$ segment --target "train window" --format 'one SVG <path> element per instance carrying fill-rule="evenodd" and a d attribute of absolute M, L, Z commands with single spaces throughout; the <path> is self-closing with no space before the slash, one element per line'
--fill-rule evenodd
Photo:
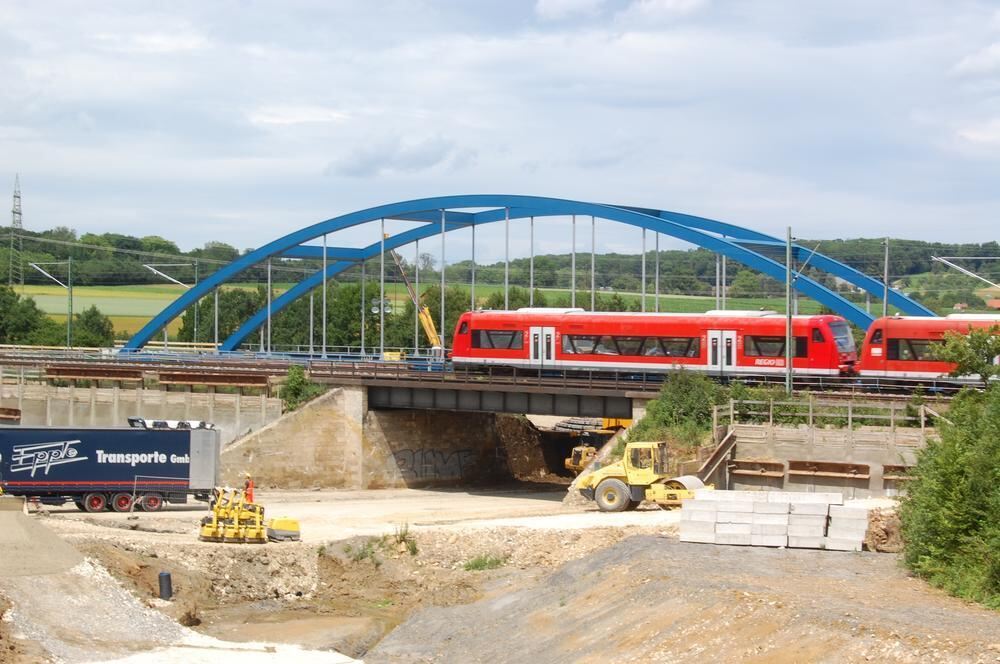
<path fill-rule="evenodd" d="M 464 320 L 461 324 L 459 331 L 459 334 L 466 334 L 468 331 L 468 322 Z"/>
<path fill-rule="evenodd" d="M 571 354 L 589 354 L 593 353 L 596 338 L 592 336 L 568 335 L 562 335 L 562 349 L 564 353 Z"/>
<path fill-rule="evenodd" d="M 817 328 L 812 328 L 812 342 L 817 343 L 824 343 L 825 339 L 823 335 L 821 330 Z"/>
<path fill-rule="evenodd" d="M 645 339 L 642 349 L 642 355 L 648 357 L 660 357 L 666 355 L 660 343 L 658 338 L 653 337 L 649 337 Z"/>
<path fill-rule="evenodd" d="M 593 351 L 594 354 L 613 355 L 618 355 L 618 350 L 614 338 L 610 336 L 600 336 Z"/>
<path fill-rule="evenodd" d="M 781 336 L 756 336 L 746 335 L 744 339 L 744 355 L 754 357 L 782 357 L 785 353 L 785 338 Z M 795 341 L 795 357 L 800 358 L 808 356 L 808 338 L 796 336 Z"/>
<path fill-rule="evenodd" d="M 935 361 L 934 347 L 942 342 L 928 339 L 887 339 L 887 360 L 912 361 Z"/>
<path fill-rule="evenodd" d="M 848 324 L 842 321 L 831 322 L 829 326 L 839 351 L 847 353 L 855 352 L 857 350 L 854 339 Z M 881 329 L 877 332 L 881 335 Z"/>
<path fill-rule="evenodd" d="M 644 337 L 617 337 L 616 340 L 620 354 L 625 355 L 640 355 L 644 341 Z"/>
<path fill-rule="evenodd" d="M 495 349 L 523 349 L 523 333 L 519 331 L 495 330 L 474 330 L 472 337 L 472 348 Z"/>
<path fill-rule="evenodd" d="M 873 332 L 870 344 L 881 344 L 883 340 L 883 331 L 880 327 Z"/>
<path fill-rule="evenodd" d="M 661 338 L 660 341 L 664 349 L 666 357 L 700 357 L 700 338 L 685 338 Z"/>

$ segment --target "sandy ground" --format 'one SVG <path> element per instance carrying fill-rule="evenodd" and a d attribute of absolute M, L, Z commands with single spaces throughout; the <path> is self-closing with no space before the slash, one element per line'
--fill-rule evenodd
<path fill-rule="evenodd" d="M 381 491 L 260 491 L 257 497 L 271 516 L 288 515 L 301 520 L 304 542 L 256 546 L 197 542 L 197 524 L 208 508 L 200 503 L 152 514 L 83 514 L 74 508 L 46 510 L 32 517 L 105 569 L 137 599 L 142 621 L 168 620 L 169 642 L 150 642 L 151 651 L 139 654 L 112 638 L 104 659 L 140 664 L 163 661 L 319 661 L 332 650 L 372 662 L 436 662 L 605 661 L 624 657 L 656 661 L 694 661 L 710 653 L 717 661 L 964 661 L 1000 662 L 1000 615 L 947 597 L 905 574 L 896 555 L 760 549 L 681 544 L 674 538 L 679 514 L 648 507 L 612 515 L 562 504 L 563 491 L 385 490 Z M 30 593 L 23 579 L 4 594 L 0 578 L 0 609 L 9 601 L 23 633 L 25 612 L 18 614 L 17 599 Z M 159 571 L 172 572 L 176 597 L 169 603 L 154 599 Z M 72 583 L 51 577 L 37 588 L 57 596 L 72 592 Z M 41 601 L 30 613 L 42 621 L 56 609 Z M 487 556 L 498 562 L 493 570 L 469 568 L 470 563 Z M 83 636 L 61 640 L 71 660 Z M 86 596 L 82 601 L 101 605 L 101 596 Z"/>
<path fill-rule="evenodd" d="M 265 506 L 267 516 L 289 516 L 300 520 L 303 542 L 315 544 L 357 536 L 382 534 L 402 525 L 418 528 L 453 523 L 465 523 L 481 519 L 520 518 L 533 516 L 562 517 L 585 508 L 565 508 L 561 502 L 566 493 L 564 489 L 552 491 L 482 491 L 388 489 L 368 491 L 257 491 L 255 501 Z M 189 534 L 208 512 L 207 503 L 193 502 L 186 505 L 168 506 L 163 512 L 131 515 L 108 512 L 86 515 L 72 506 L 45 508 L 52 517 L 112 528 L 132 528 Z M 589 506 L 591 525 L 615 525 L 623 515 L 602 515 Z"/>

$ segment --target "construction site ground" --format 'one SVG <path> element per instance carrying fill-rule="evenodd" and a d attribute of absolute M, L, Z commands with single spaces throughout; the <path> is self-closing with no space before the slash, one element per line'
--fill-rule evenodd
<path fill-rule="evenodd" d="M 207 511 L 202 503 L 173 507 L 156 514 L 84 514 L 73 508 L 50 508 L 32 518 L 87 557 L 71 574 L 6 578 L 0 561 L 0 613 L 10 606 L 0 624 L 0 662 L 45 661 L 47 651 L 75 661 L 123 658 L 139 663 L 151 643 L 195 639 L 188 652 L 209 656 L 225 643 L 254 641 L 297 646 L 310 651 L 330 649 L 371 662 L 434 662 L 603 661 L 627 657 L 688 662 L 707 656 L 719 661 L 1000 661 L 1000 614 L 952 599 L 905 574 L 897 555 L 730 547 L 678 543 L 675 536 L 678 514 L 654 508 L 616 514 L 602 514 L 587 506 L 563 506 L 564 491 L 347 491 L 259 492 L 269 515 L 289 515 L 302 521 L 303 542 L 260 545 L 198 543 L 196 526 Z M 91 591 L 108 586 L 104 574 L 109 574 L 153 613 L 171 618 L 165 627 L 143 612 L 115 613 L 119 626 L 95 622 L 91 639 L 68 633 L 80 603 L 40 599 L 39 593 L 65 597 L 77 593 L 98 604 L 85 610 L 99 616 L 112 611 L 100 603 L 123 603 L 120 593 Z M 171 571 L 176 597 L 171 603 L 155 599 L 158 573 Z M 23 639 L 27 617 L 47 623 L 35 629 L 37 638 Z M 126 634 L 165 633 L 129 644 Z M 188 630 L 175 639 L 170 624 Z M 275 661 L 290 656 L 271 649 Z"/>

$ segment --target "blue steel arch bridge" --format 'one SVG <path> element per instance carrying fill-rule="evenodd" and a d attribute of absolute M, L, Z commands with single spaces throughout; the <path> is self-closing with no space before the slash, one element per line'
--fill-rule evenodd
<path fill-rule="evenodd" d="M 337 216 L 288 233 L 233 261 L 189 289 L 160 312 L 126 343 L 124 352 L 140 350 L 165 327 L 201 299 L 216 294 L 221 286 L 240 277 L 244 271 L 275 259 L 289 258 L 314 260 L 321 267 L 275 298 L 268 287 L 266 304 L 219 345 L 221 351 L 237 350 L 248 337 L 262 327 L 269 327 L 272 317 L 297 299 L 325 286 L 327 281 L 390 250 L 438 236 L 444 261 L 448 232 L 472 228 L 472 285 L 471 304 L 475 302 L 475 228 L 484 224 L 501 222 L 506 225 L 508 239 L 511 220 L 530 219 L 532 226 L 554 217 L 587 216 L 643 229 L 644 245 L 646 231 L 672 237 L 712 251 L 785 284 L 787 267 L 772 256 L 785 249 L 786 241 L 748 228 L 695 215 L 643 207 L 605 204 L 536 196 L 479 194 L 435 197 L 382 205 Z M 888 306 L 905 315 L 934 316 L 933 312 L 916 301 L 848 265 L 793 242 L 791 249 L 793 260 L 834 276 L 881 300 L 888 291 Z M 793 289 L 811 298 L 860 327 L 867 328 L 874 319 L 872 315 L 837 292 L 800 272 L 792 271 Z M 417 222 L 416 226 L 389 236 L 381 232 L 376 242 L 360 247 L 328 246 L 328 235 L 370 222 L 387 220 Z M 442 263 L 440 272 L 443 298 L 446 274 Z M 326 351 L 325 334 L 326 318 L 323 314 L 323 355 Z M 451 334 L 444 329 L 442 301 L 441 337 Z M 511 260 L 507 251 L 506 264 Z"/>

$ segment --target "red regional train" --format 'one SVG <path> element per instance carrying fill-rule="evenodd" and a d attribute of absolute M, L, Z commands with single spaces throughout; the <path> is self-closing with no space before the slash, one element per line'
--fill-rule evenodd
<path fill-rule="evenodd" d="M 476 311 L 463 313 L 456 325 L 451 356 L 455 365 L 468 367 L 496 365 L 543 369 L 661 372 L 681 367 L 722 376 L 781 374 L 785 371 L 786 316 L 772 311 L 711 311 L 704 314 L 624 313 L 594 313 L 579 309 L 527 308 L 514 311 Z M 794 355 L 793 370 L 800 375 L 832 376 L 853 374 L 858 354 L 847 322 L 837 315 L 793 316 Z"/>
<path fill-rule="evenodd" d="M 879 318 L 871 326 L 866 335 L 858 368 L 860 375 L 868 377 L 911 379 L 934 379 L 946 377 L 955 365 L 933 359 L 932 348 L 940 342 L 948 331 L 966 334 L 973 328 L 987 329 L 1000 324 L 1000 315 L 986 314 L 952 314 L 945 317 L 906 317 L 900 316 Z"/>

